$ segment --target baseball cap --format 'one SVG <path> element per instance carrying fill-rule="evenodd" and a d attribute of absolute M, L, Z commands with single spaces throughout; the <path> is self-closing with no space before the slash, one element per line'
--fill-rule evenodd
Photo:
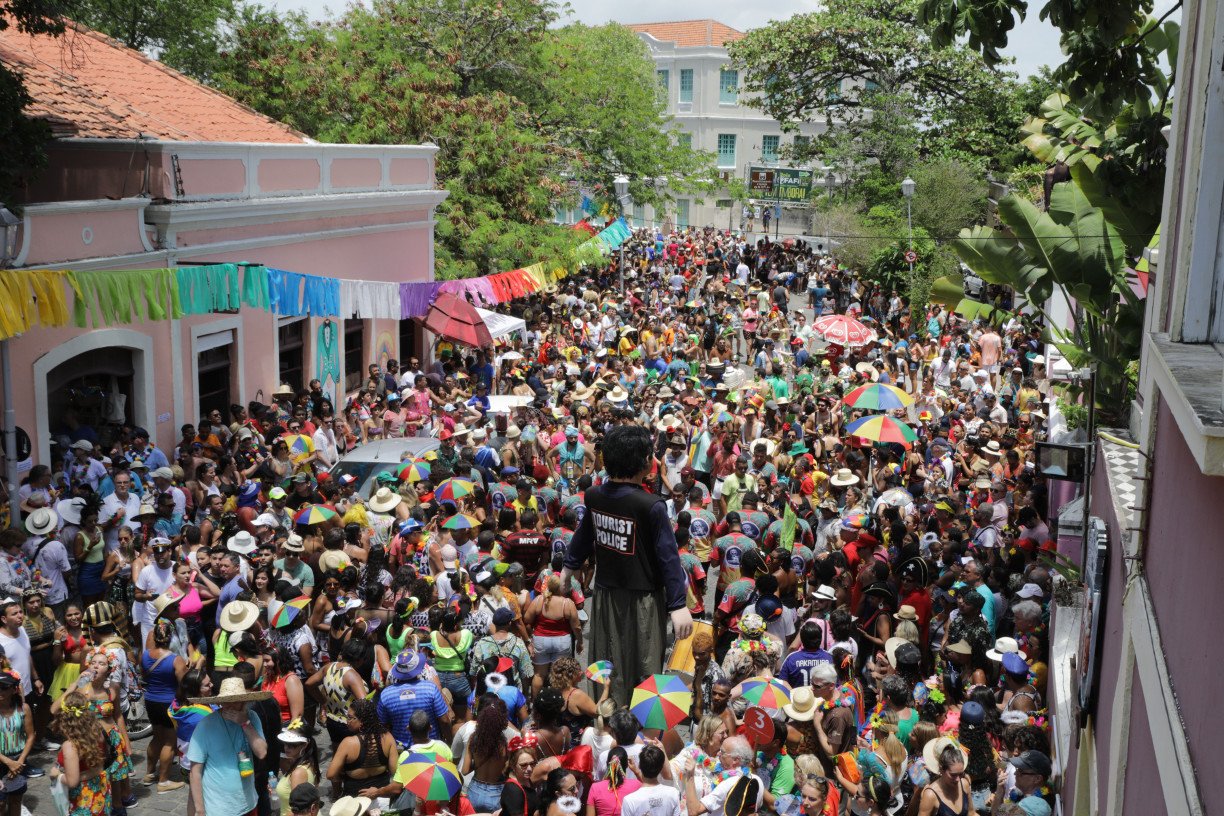
<path fill-rule="evenodd" d="M 501 607 L 494 611 L 493 616 L 493 623 L 497 626 L 505 626 L 510 624 L 514 619 L 514 614 L 512 610 L 507 607 Z"/>
<path fill-rule="evenodd" d="M 1037 750 L 1031 749 L 1025 751 L 1018 756 L 1010 759 L 1010 764 L 1018 770 L 1031 772 L 1039 774 L 1048 779 L 1052 773 L 1052 765 L 1048 756 Z"/>
<path fill-rule="evenodd" d="M 1040 586 L 1034 583 L 1025 583 L 1016 594 L 1018 598 L 1031 599 L 1039 599 L 1043 598 L 1044 594 Z"/>
<path fill-rule="evenodd" d="M 308 810 L 314 805 L 321 802 L 321 795 L 319 790 L 315 785 L 308 783 L 301 783 L 293 788 L 289 796 L 289 805 L 292 812 L 303 812 Z"/>
<path fill-rule="evenodd" d="M 282 487 L 274 487 L 269 491 L 268 496 L 270 500 L 278 500 L 286 498 L 286 493 Z"/>

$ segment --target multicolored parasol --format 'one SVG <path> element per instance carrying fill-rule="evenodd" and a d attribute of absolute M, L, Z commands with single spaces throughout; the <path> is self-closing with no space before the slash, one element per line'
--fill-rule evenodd
<path fill-rule="evenodd" d="M 480 520 L 473 516 L 461 513 L 458 513 L 446 519 L 441 525 L 442 528 L 451 530 L 468 529 L 479 527 L 481 523 Z"/>
<path fill-rule="evenodd" d="M 692 701 L 692 693 L 679 677 L 663 674 L 653 674 L 635 688 L 632 694 L 630 709 L 644 728 L 665 730 L 673 727 L 687 717 Z"/>
<path fill-rule="evenodd" d="M 741 684 L 741 696 L 751 704 L 772 710 L 779 710 L 791 700 L 791 687 L 783 681 L 775 678 L 754 677 L 746 680 Z"/>
<path fill-rule="evenodd" d="M 906 424 L 886 415 L 878 414 L 860 418 L 846 427 L 844 433 L 877 442 L 892 443 L 898 443 L 908 447 L 918 439 L 914 430 Z"/>
<path fill-rule="evenodd" d="M 812 328 L 826 341 L 840 345 L 853 347 L 865 345 L 876 338 L 876 333 L 861 322 L 852 317 L 845 315 L 835 314 L 820 317 L 813 321 Z"/>
<path fill-rule="evenodd" d="M 434 491 L 435 500 L 442 501 L 450 501 L 458 504 L 461 499 L 474 493 L 476 485 L 471 481 L 453 477 L 442 481 L 437 486 Z"/>
<path fill-rule="evenodd" d="M 429 478 L 432 466 L 429 461 L 413 459 L 406 461 L 399 465 L 395 471 L 396 477 L 401 481 L 405 481 L 413 483 Z"/>
<path fill-rule="evenodd" d="M 270 620 L 270 625 L 274 628 L 280 629 L 288 626 L 294 622 L 299 616 L 303 614 L 303 609 L 286 603 L 280 606 Z"/>
<path fill-rule="evenodd" d="M 719 424 L 733 421 L 734 417 L 730 412 L 723 410 L 714 414 L 712 420 L 715 424 Z"/>
<path fill-rule="evenodd" d="M 588 666 L 585 673 L 586 677 L 594 682 L 605 685 L 610 681 L 613 667 L 611 661 L 605 660 L 601 660 L 595 662 Z"/>
<path fill-rule="evenodd" d="M 300 595 L 285 602 L 283 606 L 288 606 L 303 610 L 312 602 L 312 597 L 308 595 Z"/>
<path fill-rule="evenodd" d="M 306 504 L 293 516 L 294 524 L 299 525 L 313 525 L 325 522 L 338 517 L 338 513 L 322 505 Z"/>
<path fill-rule="evenodd" d="M 867 527 L 870 522 L 870 516 L 866 513 L 856 510 L 848 513 L 842 518 L 841 524 L 848 529 L 863 529 Z"/>
<path fill-rule="evenodd" d="M 894 386 L 880 383 L 871 383 L 858 387 L 851 391 L 843 398 L 843 402 L 852 408 L 881 411 L 897 409 L 913 404 L 914 400 L 908 393 Z"/>
<path fill-rule="evenodd" d="M 395 780 L 401 782 L 405 788 L 424 801 L 446 802 L 452 799 L 461 791 L 463 780 L 454 763 L 426 753 L 410 753 L 400 763 L 395 775 Z"/>

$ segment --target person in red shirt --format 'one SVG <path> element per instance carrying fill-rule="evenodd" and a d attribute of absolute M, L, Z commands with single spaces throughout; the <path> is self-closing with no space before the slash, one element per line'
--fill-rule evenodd
<path fill-rule="evenodd" d="M 917 623 L 924 650 L 927 644 L 932 613 L 931 597 L 928 589 L 929 577 L 929 566 L 923 558 L 917 556 L 903 561 L 898 570 L 900 581 L 900 604 L 912 606 L 918 618 Z"/>

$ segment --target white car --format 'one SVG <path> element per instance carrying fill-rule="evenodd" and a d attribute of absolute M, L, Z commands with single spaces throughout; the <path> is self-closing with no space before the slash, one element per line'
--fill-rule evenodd
<path fill-rule="evenodd" d="M 380 473 L 395 470 L 404 459 L 422 457 L 426 452 L 439 448 L 439 440 L 431 437 L 406 437 L 371 441 L 345 454 L 330 472 L 332 480 L 348 474 L 357 476 L 356 494 L 369 498 L 375 480 Z"/>

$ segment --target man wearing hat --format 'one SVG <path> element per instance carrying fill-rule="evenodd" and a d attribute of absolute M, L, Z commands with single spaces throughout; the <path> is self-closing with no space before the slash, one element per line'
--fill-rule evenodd
<path fill-rule="evenodd" d="M 249 691 L 240 677 L 228 677 L 221 681 L 216 696 L 193 699 L 191 703 L 220 706 L 218 710 L 200 720 L 194 731 L 185 756 L 191 762 L 190 783 L 196 816 L 244 816 L 254 811 L 259 803 L 256 788 L 256 763 L 267 755 L 268 746 L 259 717 L 251 709 L 250 702 L 271 698 L 271 692 Z"/>
<path fill-rule="evenodd" d="M 150 542 L 154 560 L 142 568 L 134 583 L 134 596 L 136 603 L 133 608 L 133 618 L 140 628 L 141 645 L 146 642 L 155 622 L 153 601 L 174 583 L 173 543 L 169 538 L 155 537 Z"/>
<path fill-rule="evenodd" d="M 610 481 L 585 491 L 587 510 L 570 544 L 562 574 L 563 592 L 569 593 L 571 577 L 590 559 L 596 564 L 595 581 L 600 591 L 594 597 L 591 621 L 592 653 L 609 658 L 618 669 L 612 679 L 612 696 L 621 701 L 628 701 L 628 693 L 644 676 L 662 671 L 667 618 L 670 614 L 675 640 L 689 636 L 693 622 L 686 603 L 687 581 L 663 497 L 647 493 L 640 485 L 651 469 L 651 432 L 638 425 L 617 425 L 608 432 L 603 443 L 604 465 Z M 637 622 L 634 632 L 625 631 L 625 620 Z"/>
<path fill-rule="evenodd" d="M 25 527 L 29 535 L 22 547 L 23 554 L 35 572 L 40 573 L 43 581 L 48 587 L 45 601 L 61 619 L 69 596 L 69 590 L 64 577 L 71 569 L 67 548 L 55 535 L 61 521 L 56 513 L 48 508 L 38 508 L 25 519 Z"/>
<path fill-rule="evenodd" d="M 71 444 L 71 449 L 73 460 L 69 470 L 70 483 L 74 485 L 85 483 L 89 485 L 92 490 L 96 492 L 102 480 L 107 477 L 107 472 L 103 463 L 98 459 L 94 457 L 94 444 L 86 440 L 79 440 Z"/>
<path fill-rule="evenodd" d="M 283 557 L 274 561 L 273 566 L 277 573 L 292 583 L 302 588 L 304 594 L 311 594 L 315 582 L 313 569 L 301 559 L 304 551 L 304 540 L 295 533 L 290 533 L 288 537 L 280 544 Z"/>
<path fill-rule="evenodd" d="M 377 713 L 380 720 L 387 724 L 392 734 L 401 745 L 409 745 L 413 742 L 410 726 L 411 715 L 419 711 L 426 713 L 430 719 L 429 734 L 431 738 L 450 739 L 453 714 L 441 692 L 435 684 L 421 679 L 427 662 L 423 654 L 415 649 L 406 649 L 398 655 L 388 675 L 389 684 L 378 697 Z"/>
<path fill-rule="evenodd" d="M 1016 803 L 1026 816 L 1049 816 L 1051 809 L 1047 802 L 1042 798 L 1041 789 L 1053 774 L 1052 762 L 1046 754 L 1036 749 L 1029 749 L 1010 759 L 1009 763 L 1014 773 L 1014 786 L 1010 791 L 1006 790 L 1008 783 L 1006 779 L 1002 780 L 996 793 L 997 800 Z"/>

